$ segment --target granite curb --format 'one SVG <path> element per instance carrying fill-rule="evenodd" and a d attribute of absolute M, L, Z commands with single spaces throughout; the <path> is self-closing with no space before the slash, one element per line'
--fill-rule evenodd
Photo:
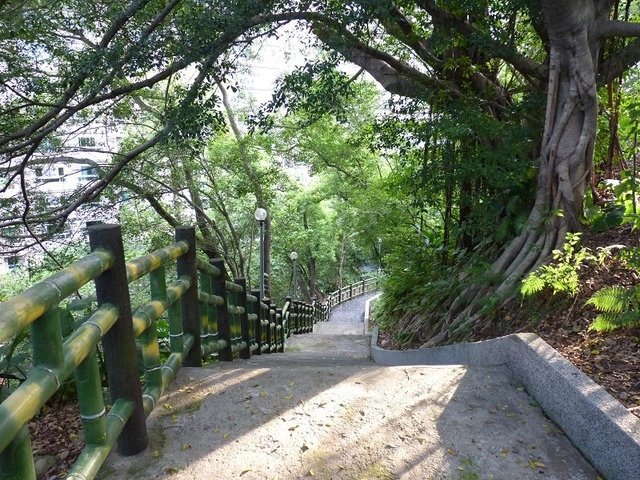
<path fill-rule="evenodd" d="M 627 480 L 640 478 L 640 419 L 629 413 L 624 406 L 535 334 L 529 333 L 515 334 L 479 342 L 413 350 L 386 350 L 377 346 L 378 330 L 376 326 L 372 331 L 371 356 L 374 362 L 383 365 L 435 365 L 458 364 L 474 366 L 506 365 L 517 379 L 536 400 L 549 418 L 553 420 L 591 463 L 609 480 Z"/>

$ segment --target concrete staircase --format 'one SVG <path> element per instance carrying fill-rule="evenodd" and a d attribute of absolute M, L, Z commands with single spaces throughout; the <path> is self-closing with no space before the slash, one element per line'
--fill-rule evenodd
<path fill-rule="evenodd" d="M 288 339 L 286 354 L 269 354 L 229 363 L 216 363 L 203 369 L 183 368 L 176 382 L 149 419 L 150 449 L 135 457 L 124 458 L 113 453 L 102 471 L 103 478 L 240 479 L 456 479 L 461 478 L 594 480 L 597 474 L 563 435 L 544 415 L 529 396 L 515 384 L 506 366 L 475 368 L 457 365 L 434 367 L 383 367 L 370 362 L 370 336 L 365 334 L 362 319 L 365 296 L 337 307 L 329 322 L 317 324 L 312 334 L 295 335 Z"/>

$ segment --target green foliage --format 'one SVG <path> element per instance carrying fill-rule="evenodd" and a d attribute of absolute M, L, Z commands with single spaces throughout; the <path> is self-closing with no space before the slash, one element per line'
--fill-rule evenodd
<path fill-rule="evenodd" d="M 587 302 L 588 305 L 593 305 L 599 313 L 588 329 L 600 332 L 611 331 L 619 328 L 636 326 L 640 326 L 640 288 L 636 287 L 631 287 L 627 288 L 619 286 L 606 287 L 596 292 Z"/>
<path fill-rule="evenodd" d="M 620 328 L 635 326 L 640 326 L 640 287 L 636 286 L 627 287 L 615 285 L 599 289 L 585 304 L 593 305 L 599 313 L 592 323 L 589 328 L 598 332 L 611 331 Z M 640 248 L 623 248 L 618 255 L 618 259 L 627 267 L 633 269 L 637 272 L 640 271 Z"/>
<path fill-rule="evenodd" d="M 580 248 L 581 233 L 568 233 L 562 250 L 553 250 L 551 263 L 543 266 L 531 273 L 522 281 L 520 293 L 525 297 L 536 294 L 547 288 L 551 290 L 552 294 L 566 294 L 573 297 L 578 293 L 579 285 L 579 271 L 587 262 L 594 262 L 600 264 L 610 255 L 610 249 L 599 249 L 595 254 L 588 248 Z"/>
<path fill-rule="evenodd" d="M 28 329 L 24 329 L 17 335 L 8 342 L 0 345 L 0 402 L 4 400 L 26 377 L 28 371 L 32 365 Z"/>

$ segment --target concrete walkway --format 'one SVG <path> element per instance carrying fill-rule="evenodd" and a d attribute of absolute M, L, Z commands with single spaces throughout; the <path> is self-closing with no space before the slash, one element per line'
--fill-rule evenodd
<path fill-rule="evenodd" d="M 336 308 L 329 322 L 317 325 L 313 334 L 297 335 L 288 340 L 287 353 L 255 356 L 251 360 L 215 364 L 203 369 L 185 368 L 148 420 L 151 448 L 136 457 L 123 458 L 114 453 L 102 470 L 102 478 L 240 479 L 383 479 L 512 480 L 521 479 L 596 480 L 597 474 L 519 384 L 515 383 L 507 367 L 466 367 L 457 365 L 429 367 L 382 367 L 369 361 L 369 337 L 364 334 L 363 307 L 366 296 Z"/>

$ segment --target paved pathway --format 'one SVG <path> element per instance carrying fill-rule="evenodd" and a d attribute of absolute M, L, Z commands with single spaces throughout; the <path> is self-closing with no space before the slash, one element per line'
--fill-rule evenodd
<path fill-rule="evenodd" d="M 470 479 L 518 480 L 523 479 L 596 480 L 597 474 L 503 367 L 381 367 L 369 361 L 369 337 L 363 334 L 362 309 L 365 299 L 361 298 L 335 309 L 330 321 L 316 326 L 314 334 L 296 335 L 287 343 L 287 354 L 263 355 L 244 362 L 218 363 L 203 369 L 185 368 L 148 421 L 152 447 L 138 456 L 125 459 L 113 453 L 102 472 L 102 478 L 241 479 L 428 479 L 459 480 Z"/>

